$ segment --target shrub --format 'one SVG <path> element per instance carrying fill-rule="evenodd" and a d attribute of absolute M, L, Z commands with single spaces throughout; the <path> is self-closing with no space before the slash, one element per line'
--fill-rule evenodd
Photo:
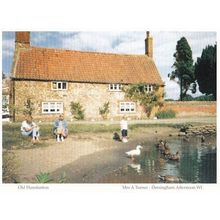
<path fill-rule="evenodd" d="M 32 114 L 34 110 L 34 103 L 30 100 L 32 99 L 28 98 L 27 99 L 24 103 L 24 108 L 23 113 L 25 114 L 32 115 Z"/>
<path fill-rule="evenodd" d="M 49 175 L 49 173 L 44 173 L 40 172 L 40 173 L 36 175 L 36 179 L 38 183 L 47 183 L 51 181 L 52 181 L 52 180 Z"/>
<path fill-rule="evenodd" d="M 80 104 L 79 102 L 71 102 L 70 106 L 71 108 L 71 112 L 75 119 L 79 120 L 83 120 L 85 116 L 84 114 L 84 110 Z"/>
<path fill-rule="evenodd" d="M 105 102 L 102 108 L 99 108 L 99 112 L 102 117 L 104 118 L 102 119 L 106 119 L 107 117 L 108 112 L 109 114 L 109 102 Z"/>
<path fill-rule="evenodd" d="M 172 110 L 162 110 L 164 111 L 160 111 L 155 114 L 155 116 L 159 119 L 171 118 L 175 118 L 176 117 L 176 113 Z"/>

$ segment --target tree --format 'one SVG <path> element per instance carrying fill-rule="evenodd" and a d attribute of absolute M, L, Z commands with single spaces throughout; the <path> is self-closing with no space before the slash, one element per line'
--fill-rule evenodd
<path fill-rule="evenodd" d="M 192 55 L 192 51 L 185 37 L 182 37 L 177 43 L 176 47 L 176 51 L 174 54 L 175 61 L 172 67 L 174 70 L 167 76 L 172 80 L 178 80 L 176 81 L 180 86 L 180 100 L 182 101 L 183 99 L 186 95 L 189 90 L 191 90 L 193 94 L 194 93 L 196 92 L 196 86 L 194 74 L 194 69 Z"/>
<path fill-rule="evenodd" d="M 195 75 L 197 82 L 199 86 L 199 91 L 202 93 L 207 95 L 212 94 L 216 101 L 216 44 L 213 46 L 208 45 L 204 50 L 203 48 L 203 50 L 200 58 L 197 58 L 197 62 L 195 64 Z"/>

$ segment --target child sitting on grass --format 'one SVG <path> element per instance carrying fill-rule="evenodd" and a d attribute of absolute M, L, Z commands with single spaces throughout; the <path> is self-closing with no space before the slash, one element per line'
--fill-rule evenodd
<path fill-rule="evenodd" d="M 54 133 L 56 136 L 56 138 L 57 142 L 64 141 L 65 137 L 66 138 L 68 134 L 67 122 L 64 119 L 64 115 L 62 114 L 60 114 L 58 119 L 54 122 Z"/>

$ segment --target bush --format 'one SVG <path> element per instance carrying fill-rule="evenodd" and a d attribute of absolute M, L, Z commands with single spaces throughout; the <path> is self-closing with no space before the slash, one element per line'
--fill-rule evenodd
<path fill-rule="evenodd" d="M 71 102 L 70 106 L 71 108 L 71 112 L 75 119 L 79 120 L 83 120 L 85 116 L 84 114 L 84 110 L 80 104 L 79 102 Z"/>
<path fill-rule="evenodd" d="M 163 110 L 165 111 L 160 111 L 155 114 L 155 116 L 159 119 L 171 118 L 175 118 L 176 117 L 176 113 L 172 110 Z"/>
<path fill-rule="evenodd" d="M 109 102 L 108 102 L 104 103 L 104 104 L 102 108 L 99 108 L 99 113 L 102 117 L 104 119 L 108 118 L 107 117 L 108 112 L 109 114 Z"/>
<path fill-rule="evenodd" d="M 192 97 L 191 95 L 186 95 L 183 99 L 182 101 L 215 101 L 215 99 L 213 95 L 204 95 L 196 97 Z"/>

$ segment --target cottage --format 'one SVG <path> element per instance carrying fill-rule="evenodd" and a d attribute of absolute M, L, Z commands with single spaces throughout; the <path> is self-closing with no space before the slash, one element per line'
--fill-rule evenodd
<path fill-rule="evenodd" d="M 146 117 L 146 114 L 141 106 L 135 102 L 128 99 L 122 89 L 122 87 L 130 84 L 143 83 L 147 85 L 146 90 L 152 91 L 154 83 L 159 86 L 159 92 L 163 94 L 164 85 L 153 59 L 153 40 L 148 31 L 145 41 L 145 55 L 132 55 L 92 52 L 88 52 L 60 49 L 33 47 L 30 44 L 30 32 L 16 32 L 14 59 L 12 69 L 12 82 L 11 103 L 14 107 L 12 113 L 14 120 L 20 120 L 25 103 L 30 102 L 34 117 L 40 119 L 51 120 L 63 111 L 67 118 L 71 118 L 70 102 L 79 102 L 84 109 L 85 119 L 92 119 L 96 120 L 101 118 L 99 110 L 107 102 L 109 102 L 109 109 L 108 118 L 118 118 L 125 114 L 132 118 L 141 118 Z"/>

